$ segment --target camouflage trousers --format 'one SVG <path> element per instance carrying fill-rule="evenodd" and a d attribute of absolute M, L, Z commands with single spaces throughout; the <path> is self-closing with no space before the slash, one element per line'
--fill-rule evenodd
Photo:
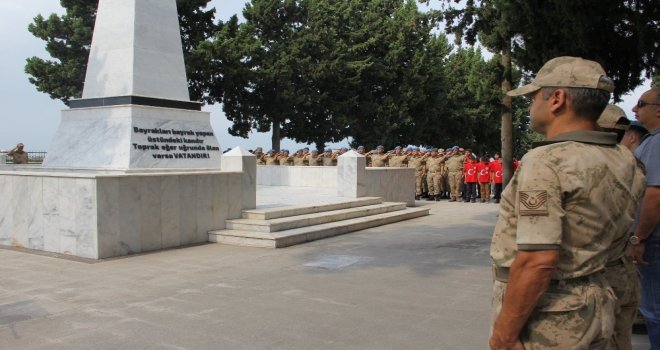
<path fill-rule="evenodd" d="M 416 191 L 415 196 L 419 196 L 423 193 L 424 187 L 424 183 L 426 178 L 423 172 L 419 171 L 415 173 L 415 183 Z"/>
<path fill-rule="evenodd" d="M 613 266 L 606 266 L 605 277 L 612 288 L 617 299 L 615 303 L 615 326 L 613 336 L 610 341 L 611 349 L 624 350 L 632 350 L 632 327 L 637 314 L 637 308 L 641 299 L 640 281 L 637 270 L 630 257 L 624 256 L 617 261 Z"/>
<path fill-rule="evenodd" d="M 526 350 L 551 349 L 609 349 L 614 327 L 614 309 L 615 297 L 602 274 L 598 273 L 582 279 L 562 281 L 552 281 L 550 286 L 546 292 L 541 298 L 520 333 L 520 339 Z M 507 284 L 499 281 L 494 281 L 492 305 L 492 316 L 493 324 L 500 311 Z"/>
<path fill-rule="evenodd" d="M 450 186 L 451 196 L 451 197 L 456 199 L 460 198 L 462 190 L 463 184 L 462 176 L 462 172 L 450 172 L 448 176 Z"/>
<path fill-rule="evenodd" d="M 439 172 L 429 172 L 426 177 L 427 181 L 428 191 L 429 195 L 438 195 L 445 191 L 444 186 L 443 178 Z"/>

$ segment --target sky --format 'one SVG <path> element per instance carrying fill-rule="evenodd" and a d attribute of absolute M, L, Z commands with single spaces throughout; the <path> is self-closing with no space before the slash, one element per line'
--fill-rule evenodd
<path fill-rule="evenodd" d="M 4 48 L 0 60 L 0 100 L 3 105 L 3 110 L 0 114 L 0 150 L 8 150 L 20 142 L 24 143 L 26 151 L 47 151 L 60 120 L 60 111 L 68 108 L 58 100 L 53 100 L 46 94 L 37 91 L 34 85 L 30 84 L 24 71 L 25 61 L 28 57 L 36 56 L 46 59 L 50 59 L 44 48 L 46 44 L 27 31 L 28 26 L 36 15 L 41 14 L 46 17 L 52 13 L 62 14 L 63 10 L 57 0 L 2 0 L 0 8 L 0 41 Z M 204 106 L 204 110 L 211 113 L 211 122 L 222 148 L 240 146 L 250 150 L 260 146 L 266 149 L 270 148 L 270 133 L 253 133 L 246 139 L 230 136 L 227 129 L 232 125 L 226 118 L 220 105 Z M 242 0 L 212 0 L 209 5 L 216 8 L 217 19 L 226 20 L 234 14 L 240 14 L 246 2 Z M 640 95 L 649 88 L 650 82 L 648 81 L 630 94 L 624 97 L 624 101 L 618 105 L 625 110 L 629 118 L 634 118 L 631 110 Z M 282 148 L 297 149 L 304 145 L 285 139 L 282 143 Z M 347 146 L 346 142 L 327 145 L 334 147 Z"/>

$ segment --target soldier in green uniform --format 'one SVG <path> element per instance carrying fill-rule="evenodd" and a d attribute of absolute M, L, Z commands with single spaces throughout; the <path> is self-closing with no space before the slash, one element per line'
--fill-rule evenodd
<path fill-rule="evenodd" d="M 508 92 L 512 96 L 527 95 L 532 101 L 530 106 L 531 128 L 547 138 L 527 154 L 502 195 L 499 218 L 494 231 L 491 247 L 494 274 L 493 305 L 493 326 L 489 343 L 490 349 L 608 349 L 613 332 L 615 298 L 603 272 L 608 261 L 625 246 L 627 235 L 644 188 L 645 178 L 643 170 L 630 152 L 616 143 L 615 134 L 596 131 L 596 121 L 607 104 L 614 86 L 598 63 L 574 57 L 559 57 L 546 62 L 532 83 Z"/>

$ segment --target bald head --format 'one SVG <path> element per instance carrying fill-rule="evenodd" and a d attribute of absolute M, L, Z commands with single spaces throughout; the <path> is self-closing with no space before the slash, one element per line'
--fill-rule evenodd
<path fill-rule="evenodd" d="M 641 95 L 637 103 L 632 109 L 635 114 L 636 119 L 648 130 L 652 132 L 660 127 L 660 88 L 652 88 Z"/>

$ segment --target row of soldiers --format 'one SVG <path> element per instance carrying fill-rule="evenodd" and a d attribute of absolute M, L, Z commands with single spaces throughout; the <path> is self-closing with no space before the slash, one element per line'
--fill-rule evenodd
<path fill-rule="evenodd" d="M 416 199 L 425 198 L 438 201 L 445 198 L 455 201 L 461 200 L 474 202 L 475 198 L 463 197 L 463 190 L 466 172 L 466 165 L 468 161 L 476 163 L 475 155 L 470 150 L 466 150 L 457 146 L 445 149 L 430 148 L 424 149 L 410 146 L 405 149 L 399 146 L 390 151 L 385 151 L 384 146 L 379 146 L 375 149 L 367 152 L 364 147 L 360 146 L 354 150 L 367 158 L 367 166 L 374 167 L 402 167 L 415 169 Z M 278 152 L 271 150 L 265 153 L 259 148 L 254 152 L 257 157 L 257 165 L 308 166 L 337 166 L 337 157 L 349 151 L 345 146 L 337 151 L 327 148 L 322 153 L 306 148 L 296 151 L 292 156 L 286 148 Z M 499 192 L 497 188 L 498 176 L 501 189 L 501 161 L 496 153 L 494 161 L 489 163 L 487 174 L 488 180 L 486 184 L 495 183 L 495 201 L 499 201 Z M 490 192 L 481 185 L 481 194 L 482 202 L 489 200 Z"/>

